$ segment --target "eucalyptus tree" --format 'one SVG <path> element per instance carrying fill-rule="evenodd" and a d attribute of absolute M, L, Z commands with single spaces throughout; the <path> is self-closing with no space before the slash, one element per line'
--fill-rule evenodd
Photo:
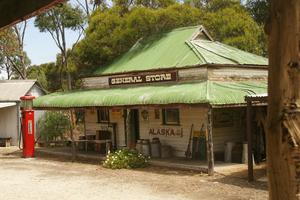
<path fill-rule="evenodd" d="M 20 39 L 13 28 L 7 28 L 9 29 L 1 30 L 0 35 L 0 65 L 1 71 L 6 73 L 7 77 L 7 79 L 16 78 L 22 79 L 26 79 L 26 69 L 30 62 L 29 58 L 27 56 L 26 52 L 23 51 L 23 45 L 20 46 Z"/>
<path fill-rule="evenodd" d="M 300 0 L 272 0 L 270 6 L 270 19 L 266 26 L 266 31 L 269 36 L 269 60 L 268 105 L 267 147 L 268 170 L 269 184 L 270 200 L 293 200 L 300 199 L 300 109 L 300 90 L 299 86 L 300 76 L 300 45 Z"/>
<path fill-rule="evenodd" d="M 45 32 L 49 33 L 58 48 L 59 48 L 61 57 L 60 75 L 61 85 L 63 89 L 63 75 L 66 71 L 68 83 L 67 87 L 70 91 L 72 87 L 71 82 L 70 68 L 69 70 L 68 66 L 68 55 L 67 42 L 66 38 L 67 38 L 66 32 L 68 29 L 74 31 L 78 32 L 78 36 L 77 39 L 73 45 L 77 44 L 83 34 L 84 30 L 85 16 L 83 11 L 78 6 L 74 7 L 69 3 L 64 3 L 36 17 L 35 21 L 35 25 L 41 32 Z"/>

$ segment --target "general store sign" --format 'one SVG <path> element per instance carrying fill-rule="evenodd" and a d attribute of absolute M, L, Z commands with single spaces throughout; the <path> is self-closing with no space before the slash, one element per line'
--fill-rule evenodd
<path fill-rule="evenodd" d="M 175 72 L 163 72 L 149 74 L 133 75 L 123 76 L 113 77 L 109 77 L 109 85 L 120 85 L 133 84 L 150 83 L 163 82 L 176 81 L 177 79 L 177 72 L 173 71 Z"/>

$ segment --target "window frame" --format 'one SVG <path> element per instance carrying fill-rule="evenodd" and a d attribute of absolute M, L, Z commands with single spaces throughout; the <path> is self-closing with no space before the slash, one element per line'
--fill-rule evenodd
<path fill-rule="evenodd" d="M 105 108 L 99 108 L 101 109 L 97 109 L 97 123 L 106 123 L 110 121 L 109 109 Z M 103 119 L 102 116 L 103 116 L 102 114 L 106 115 L 107 119 Z"/>
<path fill-rule="evenodd" d="M 162 124 L 165 125 L 173 125 L 177 126 L 180 125 L 180 110 L 177 108 L 164 108 L 166 109 L 162 109 Z M 176 110 L 177 113 L 176 120 L 177 118 L 176 123 L 174 120 L 173 122 L 168 120 L 168 111 L 170 111 L 171 110 Z"/>

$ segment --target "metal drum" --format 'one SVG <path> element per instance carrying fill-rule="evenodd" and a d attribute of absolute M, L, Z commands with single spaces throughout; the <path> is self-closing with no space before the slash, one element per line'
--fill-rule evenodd
<path fill-rule="evenodd" d="M 151 144 L 151 157 L 154 158 L 160 158 L 161 156 L 161 144 L 159 138 L 153 138 Z"/>
<path fill-rule="evenodd" d="M 142 142 L 142 151 L 143 155 L 147 156 L 151 156 L 150 145 L 150 140 L 148 139 L 144 139 Z"/>
<path fill-rule="evenodd" d="M 225 144 L 224 161 L 227 163 L 231 163 L 232 161 L 232 151 L 234 144 L 235 146 L 234 142 L 226 142 Z"/>
<path fill-rule="evenodd" d="M 136 150 L 140 153 L 142 153 L 143 149 L 142 148 L 142 140 L 137 140 L 136 146 Z"/>

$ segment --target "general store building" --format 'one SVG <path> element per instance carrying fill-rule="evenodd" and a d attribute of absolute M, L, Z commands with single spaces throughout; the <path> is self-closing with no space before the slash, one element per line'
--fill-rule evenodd
<path fill-rule="evenodd" d="M 242 148 L 238 148 L 246 139 L 246 107 L 245 96 L 263 93 L 267 92 L 267 59 L 215 41 L 202 26 L 195 26 L 176 29 L 167 33 L 152 36 L 146 39 L 139 40 L 129 51 L 110 64 L 97 70 L 89 77 L 83 79 L 83 89 L 64 93 L 55 93 L 37 98 L 34 103 L 35 109 L 80 109 L 85 111 L 85 133 L 87 137 L 98 140 L 111 139 L 114 148 L 134 147 L 137 140 L 159 138 L 162 145 L 169 146 L 172 150 L 172 157 L 184 157 L 190 142 L 194 158 L 211 161 L 218 160 L 224 160 L 224 147 L 226 142 L 234 142 L 237 146 L 239 155 L 231 159 L 241 159 Z"/>

